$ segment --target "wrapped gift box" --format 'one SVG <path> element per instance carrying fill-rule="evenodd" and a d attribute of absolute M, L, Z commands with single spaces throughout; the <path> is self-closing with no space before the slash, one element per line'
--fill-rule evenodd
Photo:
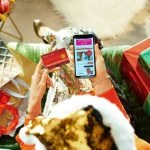
<path fill-rule="evenodd" d="M 139 62 L 139 55 L 143 52 L 150 47 L 150 37 L 146 39 L 128 49 L 124 51 L 122 60 L 121 65 L 121 69 L 120 67 L 123 76 L 127 81 L 133 92 L 135 92 L 136 95 L 139 100 L 143 103 L 147 101 L 150 101 L 150 81 L 150 74 L 147 73 Z"/>
<path fill-rule="evenodd" d="M 0 38 L 0 88 L 1 88 L 12 79 L 19 75 L 21 73 L 21 69 L 20 69 L 18 64 L 15 59 L 11 54 L 3 41 Z"/>
<path fill-rule="evenodd" d="M 150 46 L 149 48 L 140 53 L 139 58 L 139 62 L 142 66 L 144 70 L 145 68 L 145 72 L 146 70 L 147 72 L 150 76 Z"/>

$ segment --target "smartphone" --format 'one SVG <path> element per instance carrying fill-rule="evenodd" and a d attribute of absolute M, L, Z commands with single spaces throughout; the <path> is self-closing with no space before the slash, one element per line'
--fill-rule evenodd
<path fill-rule="evenodd" d="M 95 36 L 91 34 L 88 34 L 84 35 L 74 35 L 73 39 L 74 47 L 74 56 L 75 72 L 75 77 L 80 78 L 91 78 L 96 76 L 96 72 L 95 55 Z"/>

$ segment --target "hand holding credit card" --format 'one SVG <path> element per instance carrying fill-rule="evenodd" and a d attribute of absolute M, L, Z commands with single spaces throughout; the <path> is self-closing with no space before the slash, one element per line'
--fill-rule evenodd
<path fill-rule="evenodd" d="M 41 56 L 43 63 L 44 67 L 48 69 L 53 69 L 53 68 L 61 66 L 70 62 L 70 61 L 69 59 L 65 48 L 61 48 L 63 49 L 59 49 L 48 53 Z"/>

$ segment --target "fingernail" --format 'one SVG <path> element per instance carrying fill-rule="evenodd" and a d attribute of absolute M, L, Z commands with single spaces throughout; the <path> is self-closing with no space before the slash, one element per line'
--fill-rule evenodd
<path fill-rule="evenodd" d="M 47 69 L 45 69 L 46 74 L 50 73 L 49 72 L 49 70 Z"/>
<path fill-rule="evenodd" d="M 98 47 L 98 44 L 96 42 L 96 47 Z"/>

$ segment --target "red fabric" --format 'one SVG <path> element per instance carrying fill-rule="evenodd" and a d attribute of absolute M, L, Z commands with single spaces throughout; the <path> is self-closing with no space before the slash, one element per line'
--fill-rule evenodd
<path fill-rule="evenodd" d="M 16 141 L 20 144 L 21 150 L 35 150 L 35 145 L 34 144 L 30 145 L 24 144 L 24 143 L 19 137 L 19 135 L 16 136 Z"/>
<path fill-rule="evenodd" d="M 21 150 L 35 150 L 35 144 L 30 144 L 32 145 L 26 144 L 20 139 L 19 135 L 18 134 L 15 138 L 16 140 L 19 144 L 21 148 Z M 24 123 L 25 126 L 28 124 L 31 119 L 30 119 L 26 117 Z"/>
<path fill-rule="evenodd" d="M 125 110 L 118 97 L 114 88 L 112 88 L 112 89 L 98 96 L 103 97 L 107 99 L 111 101 L 109 102 L 111 102 L 117 105 L 117 107 L 121 110 L 125 117 L 129 119 L 129 118 Z M 35 150 L 35 145 L 28 145 L 23 143 L 23 142 L 19 137 L 19 135 L 17 135 L 16 138 L 17 142 L 20 144 L 21 150 Z M 26 117 L 25 122 L 24 124 L 27 125 L 30 120 L 31 119 L 27 118 Z M 87 94 L 89 94 L 94 95 L 94 91 L 92 91 Z M 86 93 L 80 93 L 80 95 L 84 94 Z"/>
<path fill-rule="evenodd" d="M 114 104 L 118 105 L 117 106 L 121 111 L 124 115 L 125 117 L 129 119 L 129 117 L 126 112 L 123 106 L 120 101 L 119 97 L 118 97 L 116 92 L 114 88 L 112 88 L 112 89 L 106 92 L 101 94 L 100 96 L 99 94 L 99 97 L 103 97 L 107 99 Z"/>
<path fill-rule="evenodd" d="M 138 61 L 139 54 L 143 51 L 149 47 L 150 47 L 150 38 L 148 38 L 143 41 L 130 48 L 123 53 L 123 56 L 121 64 L 121 69 L 120 67 L 123 77 L 126 79 L 130 86 L 133 91 L 141 101 L 142 102 L 144 102 L 145 101 L 147 96 L 150 91 L 150 75 L 148 75 L 140 65 Z"/>

